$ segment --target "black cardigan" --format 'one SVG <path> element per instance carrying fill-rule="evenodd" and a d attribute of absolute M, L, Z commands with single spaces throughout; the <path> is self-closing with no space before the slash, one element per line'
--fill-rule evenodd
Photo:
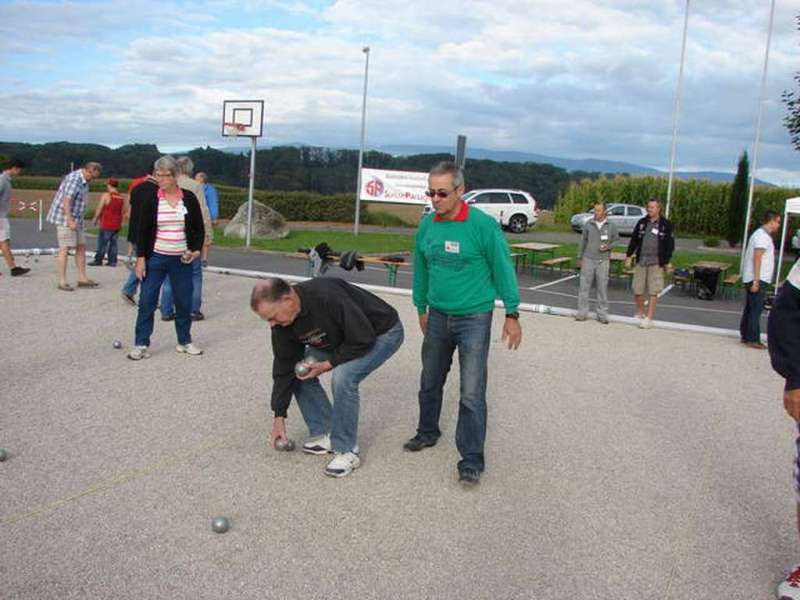
<path fill-rule="evenodd" d="M 130 204 L 129 223 L 127 240 L 135 245 L 137 238 L 137 234 L 140 212 L 139 208 L 142 203 L 142 199 L 156 193 L 158 188 L 157 182 L 151 177 L 134 187 L 130 195 Z"/>
<path fill-rule="evenodd" d="M 139 199 L 137 226 L 135 231 L 137 256 L 148 258 L 152 255 L 155 242 L 156 235 L 158 204 L 157 189 L 149 186 L 145 189 L 150 193 L 142 193 Z M 184 204 L 187 210 L 185 217 L 185 230 L 188 249 L 192 251 L 201 251 L 205 240 L 205 233 L 201 209 L 197 197 L 191 192 L 187 190 L 182 190 Z M 134 192 L 147 184 L 143 183 L 134 190 Z"/>
<path fill-rule="evenodd" d="M 675 243 L 673 233 L 673 227 L 671 222 L 662 216 L 658 220 L 657 225 L 659 233 L 658 246 L 658 253 L 659 265 L 663 267 L 670 263 L 674 249 Z M 652 226 L 649 217 L 646 216 L 638 221 L 632 233 L 631 239 L 626 253 L 629 258 L 635 253 L 637 263 L 639 262 L 641 254 L 642 243 L 646 228 Z"/>

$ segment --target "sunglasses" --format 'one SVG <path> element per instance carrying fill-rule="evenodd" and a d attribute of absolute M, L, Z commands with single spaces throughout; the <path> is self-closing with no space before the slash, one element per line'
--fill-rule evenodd
<path fill-rule="evenodd" d="M 437 197 L 441 199 L 445 198 L 451 194 L 455 189 L 449 191 L 439 190 L 432 190 L 430 189 L 425 191 L 425 195 L 430 198 Z"/>

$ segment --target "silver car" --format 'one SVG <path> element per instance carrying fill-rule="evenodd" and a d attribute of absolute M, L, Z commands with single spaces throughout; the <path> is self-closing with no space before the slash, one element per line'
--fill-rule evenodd
<path fill-rule="evenodd" d="M 646 215 L 645 208 L 637 205 L 623 204 L 609 204 L 607 208 L 607 217 L 610 222 L 615 224 L 619 233 L 628 235 L 632 234 L 636 224 L 640 219 Z M 581 233 L 586 222 L 594 216 L 592 212 L 575 214 L 571 219 L 570 225 L 575 232 Z"/>

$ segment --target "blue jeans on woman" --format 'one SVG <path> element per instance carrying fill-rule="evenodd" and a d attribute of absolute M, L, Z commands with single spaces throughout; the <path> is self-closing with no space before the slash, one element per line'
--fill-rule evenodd
<path fill-rule="evenodd" d="M 175 327 L 177 336 L 178 344 L 185 345 L 191 343 L 191 311 L 192 287 L 192 265 L 181 263 L 180 256 L 175 256 L 153 253 L 146 263 L 145 277 L 141 284 L 138 312 L 135 329 L 135 345 L 149 347 L 154 325 L 154 315 L 158 301 L 159 292 L 165 279 L 170 281 L 175 293 L 174 298 L 176 309 Z M 192 262 L 200 262 L 198 257 Z"/>
<path fill-rule="evenodd" d="M 110 230 L 100 229 L 98 233 L 97 242 L 97 247 L 95 255 L 94 262 L 101 264 L 107 250 L 108 266 L 116 266 L 118 255 L 118 246 L 117 241 L 119 230 Z"/>
<path fill-rule="evenodd" d="M 417 434 L 424 440 L 434 442 L 441 436 L 439 425 L 444 385 L 451 366 L 454 351 L 458 349 L 460 372 L 460 397 L 456 437 L 457 448 L 462 458 L 458 464 L 459 471 L 470 469 L 481 472 L 485 469 L 484 449 L 487 421 L 486 395 L 489 347 L 491 334 L 492 311 L 464 316 L 451 316 L 431 308 L 428 315 L 427 327 L 422 348 L 422 372 L 420 380 L 419 402 L 420 412 Z"/>
<path fill-rule="evenodd" d="M 191 263 L 192 269 L 193 290 L 191 308 L 191 315 L 200 312 L 202 301 L 202 281 L 203 277 L 202 268 L 202 263 L 199 257 Z M 175 312 L 172 287 L 168 279 L 163 286 L 160 304 L 160 308 L 162 316 L 172 316 Z"/>
<path fill-rule="evenodd" d="M 330 432 L 331 445 L 334 452 L 341 453 L 349 452 L 356 448 L 360 398 L 358 386 L 362 380 L 379 367 L 397 351 L 404 339 L 403 324 L 399 321 L 384 334 L 378 336 L 373 347 L 365 356 L 337 365 L 332 371 L 333 406 L 321 385 L 318 378 L 296 382 L 295 393 L 299 408 L 308 428 L 311 437 L 317 437 Z"/>

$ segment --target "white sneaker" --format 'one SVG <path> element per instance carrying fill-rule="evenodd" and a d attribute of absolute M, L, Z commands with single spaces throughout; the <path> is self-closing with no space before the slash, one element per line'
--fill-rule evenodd
<path fill-rule="evenodd" d="M 348 452 L 346 453 L 337 453 L 332 461 L 325 468 L 325 474 L 332 477 L 343 477 L 350 474 L 352 471 L 360 466 L 360 459 L 358 455 L 352 452 Z"/>
<path fill-rule="evenodd" d="M 776 595 L 779 599 L 796 600 L 800 600 L 800 565 L 796 565 L 788 575 L 784 581 L 778 586 Z"/>
<path fill-rule="evenodd" d="M 309 439 L 303 443 L 302 450 L 307 453 L 316 455 L 333 454 L 334 452 L 331 445 L 330 434 L 325 434 L 325 435 Z M 353 449 L 353 453 L 358 454 L 359 452 L 359 448 L 357 444 Z"/>
<path fill-rule="evenodd" d="M 653 321 L 650 319 L 645 317 L 641 322 L 639 325 L 639 328 L 644 329 L 649 329 L 653 328 Z"/>
<path fill-rule="evenodd" d="M 185 353 L 190 355 L 195 356 L 203 354 L 203 350 L 198 347 L 190 342 L 190 343 L 183 345 L 180 344 L 176 346 L 176 352 L 181 353 Z"/>
<path fill-rule="evenodd" d="M 136 361 L 149 358 L 151 356 L 148 351 L 146 346 L 135 346 L 127 356 L 130 359 Z"/>

